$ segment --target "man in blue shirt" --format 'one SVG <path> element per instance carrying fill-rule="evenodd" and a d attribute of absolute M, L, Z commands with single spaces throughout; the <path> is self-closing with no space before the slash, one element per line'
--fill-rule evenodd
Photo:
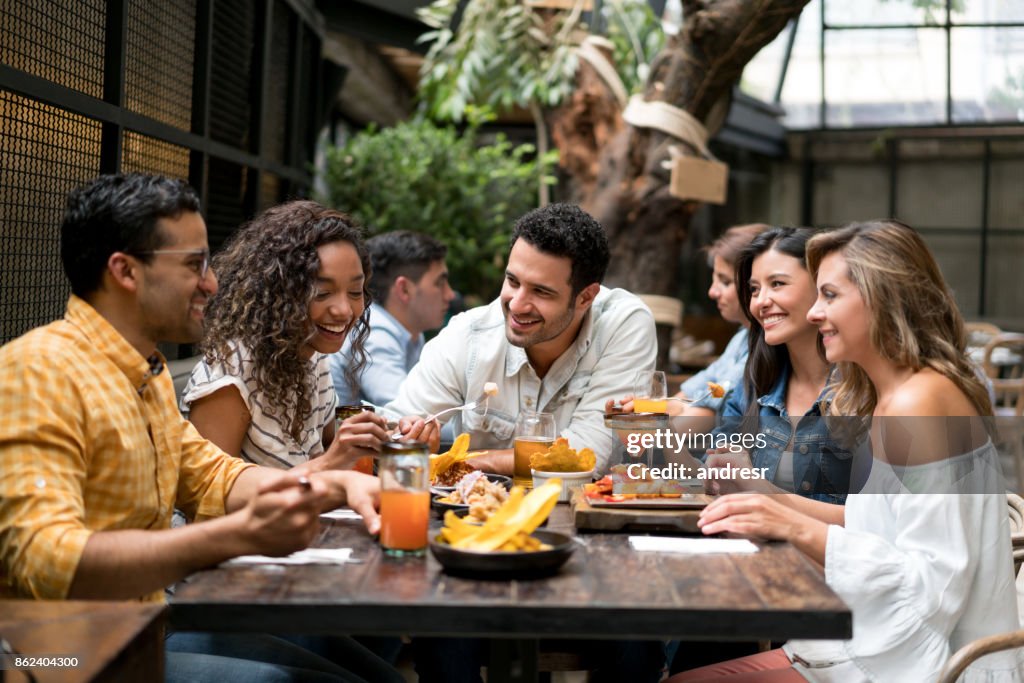
<path fill-rule="evenodd" d="M 349 405 L 364 401 L 377 405 L 383 405 L 394 399 L 403 380 L 418 360 L 424 344 L 424 331 L 441 328 L 449 306 L 455 295 L 448 282 L 448 271 L 445 263 L 446 247 L 435 239 L 424 234 L 403 230 L 384 233 L 367 241 L 373 271 L 368 285 L 373 298 L 369 319 L 370 331 L 365 344 L 367 362 L 359 375 L 359 386 L 351 388 L 344 378 L 344 371 L 350 361 L 351 337 L 330 360 L 332 377 L 340 405 Z"/>

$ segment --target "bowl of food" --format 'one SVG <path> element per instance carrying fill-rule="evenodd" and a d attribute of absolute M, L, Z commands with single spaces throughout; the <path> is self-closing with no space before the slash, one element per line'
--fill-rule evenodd
<path fill-rule="evenodd" d="M 470 576 L 478 578 L 507 579 L 512 578 L 521 579 L 542 577 L 556 573 L 569 559 L 574 549 L 574 544 L 568 535 L 546 530 L 536 530 L 516 541 L 522 546 L 514 550 L 475 550 L 454 547 L 440 536 L 432 539 L 429 546 L 431 554 L 437 559 L 446 573 L 461 576 Z"/>
<path fill-rule="evenodd" d="M 513 484 L 512 478 L 508 476 L 492 473 L 483 473 L 483 476 L 489 481 L 495 484 L 503 487 L 507 490 L 510 490 Z M 447 495 L 456 489 L 455 484 L 447 486 L 443 485 L 432 485 L 430 488 L 432 492 L 441 495 Z M 470 469 L 466 474 L 454 483 L 471 474 L 477 470 Z"/>
<path fill-rule="evenodd" d="M 451 510 L 444 514 L 444 525 L 430 544 L 431 553 L 448 573 L 473 575 L 488 578 L 527 578 L 556 572 L 567 560 L 573 549 L 572 538 L 563 534 L 537 529 L 547 518 L 556 503 L 560 488 L 560 483 L 551 481 L 526 494 L 522 487 L 513 487 L 508 499 L 481 524 L 474 523 Z"/>
<path fill-rule="evenodd" d="M 553 479 L 557 479 L 561 481 L 561 491 L 558 498 L 558 502 L 568 502 L 571 500 L 572 490 L 583 486 L 593 481 L 594 469 L 582 472 L 554 472 L 542 471 L 531 469 L 534 487 L 540 486 Z"/>
<path fill-rule="evenodd" d="M 572 449 L 565 438 L 558 438 L 547 451 L 533 454 L 530 459 L 531 472 L 535 488 L 553 480 L 560 480 L 562 486 L 557 502 L 569 502 L 573 488 L 579 487 L 592 481 L 596 465 L 596 456 L 590 448 Z"/>
<path fill-rule="evenodd" d="M 472 471 L 457 482 L 450 492 L 445 492 L 433 489 L 435 493 L 441 493 L 433 498 L 433 507 L 444 510 L 454 510 L 467 509 L 471 516 L 481 521 L 485 520 L 504 503 L 509 499 L 509 482 L 493 481 L 484 472 Z"/>

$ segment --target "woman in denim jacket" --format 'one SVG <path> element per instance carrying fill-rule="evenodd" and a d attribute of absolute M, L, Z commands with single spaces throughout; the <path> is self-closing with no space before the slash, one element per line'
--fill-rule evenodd
<path fill-rule="evenodd" d="M 815 232 L 808 229 L 777 227 L 760 234 L 741 253 L 736 264 L 736 281 L 749 325 L 749 351 L 743 390 L 733 391 L 724 409 L 721 431 L 741 431 L 763 437 L 749 455 L 753 467 L 765 469 L 765 479 L 781 489 L 824 502 L 842 504 L 849 489 L 851 450 L 830 434 L 823 413 L 828 401 L 825 392 L 831 369 L 823 354 L 817 327 L 809 323 L 806 316 L 816 298 L 814 284 L 805 264 L 805 245 Z M 745 454 L 722 451 L 711 453 L 706 464 L 713 467 L 746 460 Z M 757 396 L 756 401 L 748 401 L 747 396 Z"/>

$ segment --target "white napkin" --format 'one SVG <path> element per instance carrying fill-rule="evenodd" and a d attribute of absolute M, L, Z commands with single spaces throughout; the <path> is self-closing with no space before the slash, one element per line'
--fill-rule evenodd
<path fill-rule="evenodd" d="M 274 557 L 259 555 L 250 555 L 240 556 L 224 562 L 220 566 L 269 564 L 280 565 L 330 564 L 358 563 L 362 561 L 351 557 L 352 548 L 308 548 L 283 557 Z"/>
<path fill-rule="evenodd" d="M 320 513 L 319 517 L 336 520 L 361 520 L 362 518 L 360 514 L 349 508 L 339 508 L 329 511 Z"/>
<path fill-rule="evenodd" d="M 693 554 L 738 553 L 742 554 L 758 552 L 758 547 L 746 539 L 694 538 L 662 537 L 647 536 L 629 536 L 629 542 L 636 551 L 649 551 L 670 553 Z"/>

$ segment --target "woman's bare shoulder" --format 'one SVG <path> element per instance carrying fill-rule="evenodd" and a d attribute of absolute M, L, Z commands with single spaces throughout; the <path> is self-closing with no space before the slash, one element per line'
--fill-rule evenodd
<path fill-rule="evenodd" d="M 906 416 L 929 417 L 962 416 L 976 415 L 976 411 L 967 397 L 955 383 L 945 376 L 929 368 L 925 368 L 911 375 L 893 394 L 882 408 L 881 414 L 887 416 Z"/>

